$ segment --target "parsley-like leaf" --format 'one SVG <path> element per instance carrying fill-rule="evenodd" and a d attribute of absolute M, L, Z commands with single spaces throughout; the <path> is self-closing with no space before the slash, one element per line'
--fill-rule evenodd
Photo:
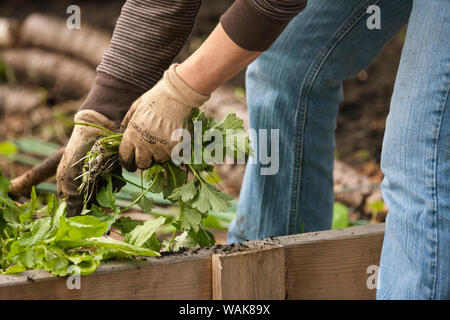
<path fill-rule="evenodd" d="M 164 167 L 166 172 L 167 178 L 166 184 L 164 187 L 163 194 L 165 198 L 168 198 L 173 191 L 175 189 L 185 184 L 187 179 L 187 172 L 174 165 L 172 162 L 168 162 Z"/>
<path fill-rule="evenodd" d="M 210 209 L 214 212 L 222 212 L 227 210 L 230 206 L 230 201 L 234 198 L 227 194 L 222 193 L 216 190 L 211 186 L 201 181 L 201 186 L 200 190 L 198 194 L 192 203 L 192 207 L 198 210 L 203 213 L 207 213 Z"/>
<path fill-rule="evenodd" d="M 151 200 L 145 196 L 141 196 L 141 193 L 133 193 L 132 197 L 134 202 L 137 198 L 141 197 L 137 203 L 142 210 L 147 213 L 151 213 L 151 212 L 154 207 L 152 200 Z"/>
<path fill-rule="evenodd" d="M 175 238 L 174 243 L 174 250 L 177 251 L 182 248 L 194 248 L 196 245 L 197 247 L 197 241 L 193 238 L 190 236 L 189 232 L 185 231 L 180 235 Z"/>
<path fill-rule="evenodd" d="M 186 184 L 182 185 L 182 186 L 175 189 L 173 191 L 168 198 L 169 200 L 176 201 L 180 200 L 185 202 L 189 201 L 193 199 L 197 193 L 197 189 L 194 183 L 194 181 L 191 181 Z"/>
<path fill-rule="evenodd" d="M 192 238 L 202 247 L 210 246 L 215 244 L 215 239 L 213 234 L 207 230 L 202 226 L 200 226 L 198 232 L 193 231 L 192 229 L 189 233 L 190 237 Z"/>
<path fill-rule="evenodd" d="M 181 216 L 180 220 L 181 224 L 180 228 L 188 231 L 192 229 L 196 232 L 198 232 L 202 219 L 203 218 L 202 213 L 194 209 L 188 208 L 184 208 L 183 213 Z"/>

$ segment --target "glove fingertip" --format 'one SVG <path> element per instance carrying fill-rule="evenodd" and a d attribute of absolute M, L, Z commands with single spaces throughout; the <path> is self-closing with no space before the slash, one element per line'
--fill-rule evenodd
<path fill-rule="evenodd" d="M 132 172 L 136 171 L 137 169 L 135 161 L 135 148 L 133 147 L 130 149 L 127 148 L 122 146 L 123 142 L 122 142 L 119 147 L 119 161 L 122 167 L 124 167 L 127 171 Z"/>
<path fill-rule="evenodd" d="M 73 196 L 68 196 L 66 197 L 67 207 L 67 211 L 66 215 L 67 217 L 71 217 L 76 216 L 81 214 L 84 204 L 83 197 L 80 195 L 75 195 Z"/>
<path fill-rule="evenodd" d="M 154 157 L 152 151 L 147 148 L 138 148 L 136 151 L 136 159 L 135 159 L 137 167 L 142 170 L 145 170 L 151 167 L 154 162 Z"/>

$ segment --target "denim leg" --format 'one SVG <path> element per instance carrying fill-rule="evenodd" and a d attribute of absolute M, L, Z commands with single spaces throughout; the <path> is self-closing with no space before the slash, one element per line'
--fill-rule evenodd
<path fill-rule="evenodd" d="M 411 9 L 411 0 L 341 0 L 337 1 L 321 0 L 310 0 L 307 8 L 292 21 L 270 49 L 252 64 L 247 70 L 247 93 L 250 127 L 256 129 L 279 129 L 279 172 L 274 175 L 261 175 L 261 165 L 247 165 L 236 217 L 229 230 L 228 242 L 235 242 L 266 237 L 329 229 L 331 225 L 333 205 L 333 183 L 332 174 L 335 143 L 334 136 L 338 106 L 342 99 L 342 80 L 358 73 L 368 65 L 392 36 L 407 22 Z M 375 4 L 381 8 L 382 16 L 381 30 L 368 30 L 366 23 L 368 6 Z"/>
<path fill-rule="evenodd" d="M 380 265 L 378 299 L 450 299 L 450 104 L 448 99 L 450 84 L 450 4 L 449 0 L 414 0 L 406 38 L 386 126 L 382 155 L 382 169 L 385 175 L 382 185 L 383 196 L 389 209 Z"/>

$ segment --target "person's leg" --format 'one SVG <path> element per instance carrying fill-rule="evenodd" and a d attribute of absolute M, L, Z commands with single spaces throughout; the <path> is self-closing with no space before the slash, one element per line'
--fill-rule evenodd
<path fill-rule="evenodd" d="M 382 169 L 385 175 L 382 185 L 383 196 L 389 209 L 380 265 L 378 299 L 450 299 L 450 104 L 449 100 L 450 76 L 450 2 L 446 0 L 414 0 L 406 38 L 386 126 L 382 155 Z"/>
<path fill-rule="evenodd" d="M 279 151 L 280 155 L 279 172 L 275 175 L 260 175 L 261 165 L 247 165 L 236 218 L 229 230 L 228 243 L 265 237 L 330 229 L 333 206 L 333 180 L 332 175 L 334 151 L 334 135 L 338 105 L 342 99 L 342 80 L 356 74 L 368 65 L 392 36 L 407 22 L 411 9 L 411 0 L 343 0 L 339 1 L 319 0 L 310 0 L 306 9 L 293 20 L 272 47 L 249 67 L 247 73 L 247 95 L 251 129 L 280 129 Z M 374 4 L 381 8 L 381 30 L 368 30 L 366 23 L 368 17 L 367 8 Z"/>

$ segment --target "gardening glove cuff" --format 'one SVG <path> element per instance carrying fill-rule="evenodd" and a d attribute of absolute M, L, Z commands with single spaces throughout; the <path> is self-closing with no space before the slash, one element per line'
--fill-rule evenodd
<path fill-rule="evenodd" d="M 81 105 L 80 110 L 93 110 L 101 114 L 118 125 L 120 123 L 134 101 L 146 91 L 143 89 L 135 86 L 130 83 L 123 81 L 105 73 L 99 72 L 96 78 L 95 83 L 85 100 Z"/>
<path fill-rule="evenodd" d="M 81 180 L 76 178 L 80 175 L 83 164 L 82 158 L 84 158 L 99 136 L 99 134 L 102 130 L 94 127 L 79 125 L 75 125 L 70 139 L 65 149 L 64 154 L 58 167 L 56 177 L 59 197 L 65 197 L 68 205 L 68 216 L 72 216 L 80 213 L 83 206 L 83 196 L 78 190 Z M 116 129 L 117 125 L 103 115 L 93 110 L 82 110 L 77 112 L 74 119 L 75 123 L 85 123 L 97 125 L 113 131 Z"/>
<path fill-rule="evenodd" d="M 140 97 L 132 106 L 126 115 L 122 123 L 122 127 L 126 128 L 119 149 L 119 154 L 122 165 L 129 171 L 134 171 L 136 168 L 145 169 L 149 168 L 153 162 L 163 163 L 169 160 L 173 148 L 178 142 L 171 139 L 173 131 L 183 127 L 184 121 L 193 108 L 201 106 L 211 96 L 200 94 L 192 89 L 186 82 L 179 77 L 175 71 L 177 64 L 173 64 L 164 74 L 163 78 L 150 90 Z"/>

